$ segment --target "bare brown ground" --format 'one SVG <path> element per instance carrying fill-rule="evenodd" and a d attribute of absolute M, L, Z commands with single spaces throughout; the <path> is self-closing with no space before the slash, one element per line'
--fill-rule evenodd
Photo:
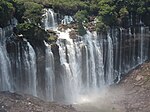
<path fill-rule="evenodd" d="M 116 102 L 119 104 L 126 109 L 122 112 L 150 112 L 150 63 L 146 63 L 142 65 L 137 69 L 133 71 L 129 74 L 128 75 L 125 79 L 121 81 L 117 88 L 123 88 L 124 90 L 123 98 L 120 102 Z"/>
<path fill-rule="evenodd" d="M 13 93 L 5 92 L 1 92 L 0 95 L 0 112 L 76 112 L 74 108 L 71 106 L 64 105 L 53 103 L 48 103 L 41 100 L 37 98 L 27 95 L 21 95 Z"/>

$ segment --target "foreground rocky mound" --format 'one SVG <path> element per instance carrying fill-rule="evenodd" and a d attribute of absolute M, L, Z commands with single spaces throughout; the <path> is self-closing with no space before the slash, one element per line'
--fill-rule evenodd
<path fill-rule="evenodd" d="M 14 93 L 5 92 L 1 92 L 0 95 L 0 112 L 77 112 L 71 105 L 67 105 L 69 106 L 53 103 L 48 103 L 41 100 L 37 98 L 27 95 L 21 95 Z"/>

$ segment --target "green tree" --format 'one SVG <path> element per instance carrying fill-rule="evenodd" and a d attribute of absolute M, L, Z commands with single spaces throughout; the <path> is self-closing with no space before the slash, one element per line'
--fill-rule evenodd
<path fill-rule="evenodd" d="M 76 16 L 74 16 L 78 24 L 78 32 L 80 36 L 81 34 L 81 36 L 87 33 L 86 32 L 86 31 L 83 26 L 83 22 L 87 22 L 88 21 L 87 18 L 88 14 L 86 10 L 80 10 L 82 11 L 78 11 L 75 15 Z"/>
<path fill-rule="evenodd" d="M 76 16 L 74 16 L 77 22 L 81 23 L 85 21 L 85 22 L 89 21 L 87 20 L 88 14 L 86 10 L 80 10 L 82 11 L 78 11 L 75 15 Z"/>
<path fill-rule="evenodd" d="M 13 3 L 11 3 L 6 0 L 0 0 L 0 27 L 2 27 L 6 26 L 8 22 L 13 16 L 14 12 L 14 8 L 12 4 Z"/>
<path fill-rule="evenodd" d="M 42 13 L 43 15 L 42 11 L 43 7 L 42 5 L 35 2 L 32 2 L 32 0 L 14 0 L 14 5 L 16 9 L 16 15 L 15 13 L 16 18 L 20 21 L 18 22 L 25 22 L 23 21 L 30 22 L 36 24 L 40 23 L 42 18 Z"/>
<path fill-rule="evenodd" d="M 30 21 L 32 23 L 36 24 L 41 22 L 42 16 L 42 10 L 43 6 L 39 4 L 32 2 L 26 2 L 24 3 L 25 9 L 25 13 L 24 11 L 23 19 L 26 21 Z"/>
<path fill-rule="evenodd" d="M 24 38 L 31 40 L 44 40 L 48 39 L 49 36 L 47 32 L 43 29 L 42 29 L 36 25 L 31 23 L 22 23 L 17 25 L 18 34 L 22 34 Z"/>
<path fill-rule="evenodd" d="M 113 0 L 101 0 L 98 4 L 99 8 L 100 8 L 99 12 L 99 16 L 103 17 L 100 19 L 102 19 L 102 23 L 103 22 L 107 25 L 111 26 L 112 25 L 116 25 L 117 18 L 117 14 L 115 10 L 116 7 L 115 6 L 112 1 Z"/>

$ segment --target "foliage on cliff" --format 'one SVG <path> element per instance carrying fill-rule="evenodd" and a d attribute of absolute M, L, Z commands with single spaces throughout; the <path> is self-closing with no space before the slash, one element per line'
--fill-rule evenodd
<path fill-rule="evenodd" d="M 127 23 L 128 22 L 124 20 L 126 20 L 130 18 L 131 18 L 131 16 L 133 17 L 136 22 L 136 20 L 135 19 L 138 15 L 140 19 L 141 17 L 141 19 L 146 25 L 150 25 L 150 23 L 147 22 L 143 20 L 143 16 L 147 21 L 150 16 L 149 14 L 150 10 L 150 0 L 138 0 L 140 1 L 132 0 L 99 0 L 98 4 L 99 10 L 99 16 L 101 17 L 101 21 L 107 25 L 111 26 L 115 26 L 117 25 L 125 27 L 125 26 Z"/>
<path fill-rule="evenodd" d="M 78 31 L 79 35 L 84 36 L 82 35 L 86 34 L 86 31 L 83 26 L 83 23 L 88 21 L 87 18 L 88 13 L 87 12 L 86 10 L 80 10 L 82 11 L 78 11 L 75 15 L 76 16 L 74 16 L 76 20 L 78 23 Z"/>
<path fill-rule="evenodd" d="M 40 1 L 42 0 L 36 0 L 36 2 L 44 5 L 44 6 L 53 8 L 56 11 L 65 14 L 70 15 L 74 15 L 80 11 L 85 10 L 88 12 L 88 16 L 100 16 L 101 18 L 99 21 L 103 22 L 106 25 L 111 26 L 118 25 L 122 26 L 126 24 L 126 20 L 130 17 L 131 13 L 133 17 L 138 15 L 139 16 L 140 16 L 142 21 L 147 25 L 150 25 L 150 21 L 149 23 L 148 21 L 150 17 L 150 0 L 138 0 L 140 1 L 134 0 L 46 0 Z"/>
<path fill-rule="evenodd" d="M 37 26 L 37 25 L 29 23 L 24 23 L 17 25 L 18 34 L 22 34 L 25 38 L 33 40 L 41 40 L 46 39 L 47 36 L 48 38 L 48 33 L 46 32 L 44 32 L 46 31 L 42 29 Z"/>
<path fill-rule="evenodd" d="M 42 8 L 53 8 L 57 13 L 75 16 L 77 21 L 81 21 L 80 19 L 88 21 L 90 21 L 89 17 L 93 16 L 97 18 L 98 20 L 97 27 L 97 31 L 106 29 L 104 28 L 110 26 L 117 26 L 128 27 L 126 23 L 129 22 L 129 18 L 131 18 L 131 15 L 133 19 L 136 20 L 137 16 L 145 23 L 143 24 L 150 26 L 150 21 L 149 23 L 150 15 L 150 0 L 138 0 L 140 1 L 134 0 L 0 0 L 0 16 L 1 14 L 0 23 L 0 27 L 2 27 L 6 26 L 13 15 L 17 18 L 20 23 L 26 22 L 33 23 L 37 25 L 40 24 L 42 15 Z M 84 12 L 85 10 L 87 13 L 85 17 L 80 13 Z M 136 24 L 133 21 L 133 25 Z"/>
<path fill-rule="evenodd" d="M 4 27 L 10 24 L 11 24 L 11 19 L 14 17 L 16 17 L 19 23 L 18 24 L 15 32 L 18 36 L 18 34 L 22 34 L 24 38 L 26 38 L 32 40 L 41 40 L 52 41 L 56 41 L 56 38 L 52 38 L 53 34 L 50 33 L 41 28 L 40 26 L 43 13 L 43 5 L 37 3 L 32 0 L 1 0 L 0 3 L 0 27 Z"/>
<path fill-rule="evenodd" d="M 14 17 L 16 17 L 19 22 L 20 23 L 27 22 L 31 23 L 38 24 L 41 22 L 42 16 L 40 15 L 44 14 L 42 12 L 43 7 L 42 5 L 37 3 L 30 0 L 0 0 L 0 27 L 4 27 L 10 24 L 10 20 Z"/>
<path fill-rule="evenodd" d="M 87 11 L 86 20 L 86 21 L 90 21 L 90 16 L 95 16 L 98 20 L 96 27 L 97 25 L 97 31 L 104 30 L 106 30 L 108 26 L 110 27 L 114 26 L 118 26 L 125 27 L 125 28 L 130 26 L 129 22 L 129 19 L 133 18 L 133 20 L 135 20 L 132 25 L 136 25 L 136 19 L 141 19 L 144 24 L 150 26 L 150 21 L 149 23 L 150 15 L 150 0 L 138 0 L 140 1 L 134 0 L 75 0 L 77 1 L 73 0 L 47 0 L 41 1 L 39 0 L 38 3 L 40 3 L 47 7 L 51 7 L 52 8 L 57 12 L 62 14 L 73 15 L 73 16 L 76 15 L 75 17 L 79 19 L 75 19 L 79 22 L 82 18 L 82 21 L 86 19 L 82 17 L 85 15 L 79 14 L 80 11 Z"/>
<path fill-rule="evenodd" d="M 8 22 L 10 19 L 11 18 L 12 18 L 14 11 L 15 10 L 12 4 L 13 3 L 8 2 L 5 0 L 0 0 L 0 27 L 6 26 Z"/>
<path fill-rule="evenodd" d="M 18 23 L 16 30 L 17 30 L 16 34 L 17 32 L 17 35 L 21 35 L 25 38 L 29 40 L 33 40 L 36 41 L 34 40 L 40 41 L 44 40 L 48 42 L 56 42 L 57 38 L 56 34 L 55 33 L 55 32 L 46 31 L 40 27 L 35 24 L 31 23 L 20 23 L 19 25 Z"/>
<path fill-rule="evenodd" d="M 38 4 L 29 0 L 14 0 L 13 2 L 14 6 L 16 9 L 15 16 L 19 22 L 24 22 L 24 21 L 32 23 L 37 24 L 41 22 L 42 16 L 40 15 L 44 14 L 42 12 L 43 6 L 40 4 Z"/>

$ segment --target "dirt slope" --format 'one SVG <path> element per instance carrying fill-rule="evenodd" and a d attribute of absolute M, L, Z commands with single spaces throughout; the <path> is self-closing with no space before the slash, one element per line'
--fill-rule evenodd
<path fill-rule="evenodd" d="M 122 94 L 123 98 L 117 103 L 124 107 L 125 111 L 126 112 L 150 112 L 150 63 L 146 63 L 142 65 L 138 68 L 139 69 L 134 70 L 129 74 L 128 75 L 125 79 L 121 81 L 117 88 L 123 88 L 124 92 L 124 94 Z"/>
<path fill-rule="evenodd" d="M 27 95 L 20 95 L 13 93 L 5 92 L 1 92 L 0 95 L 0 112 L 76 112 L 74 108 L 71 106 L 62 105 L 54 103 L 48 103 L 41 100 L 37 98 Z"/>

